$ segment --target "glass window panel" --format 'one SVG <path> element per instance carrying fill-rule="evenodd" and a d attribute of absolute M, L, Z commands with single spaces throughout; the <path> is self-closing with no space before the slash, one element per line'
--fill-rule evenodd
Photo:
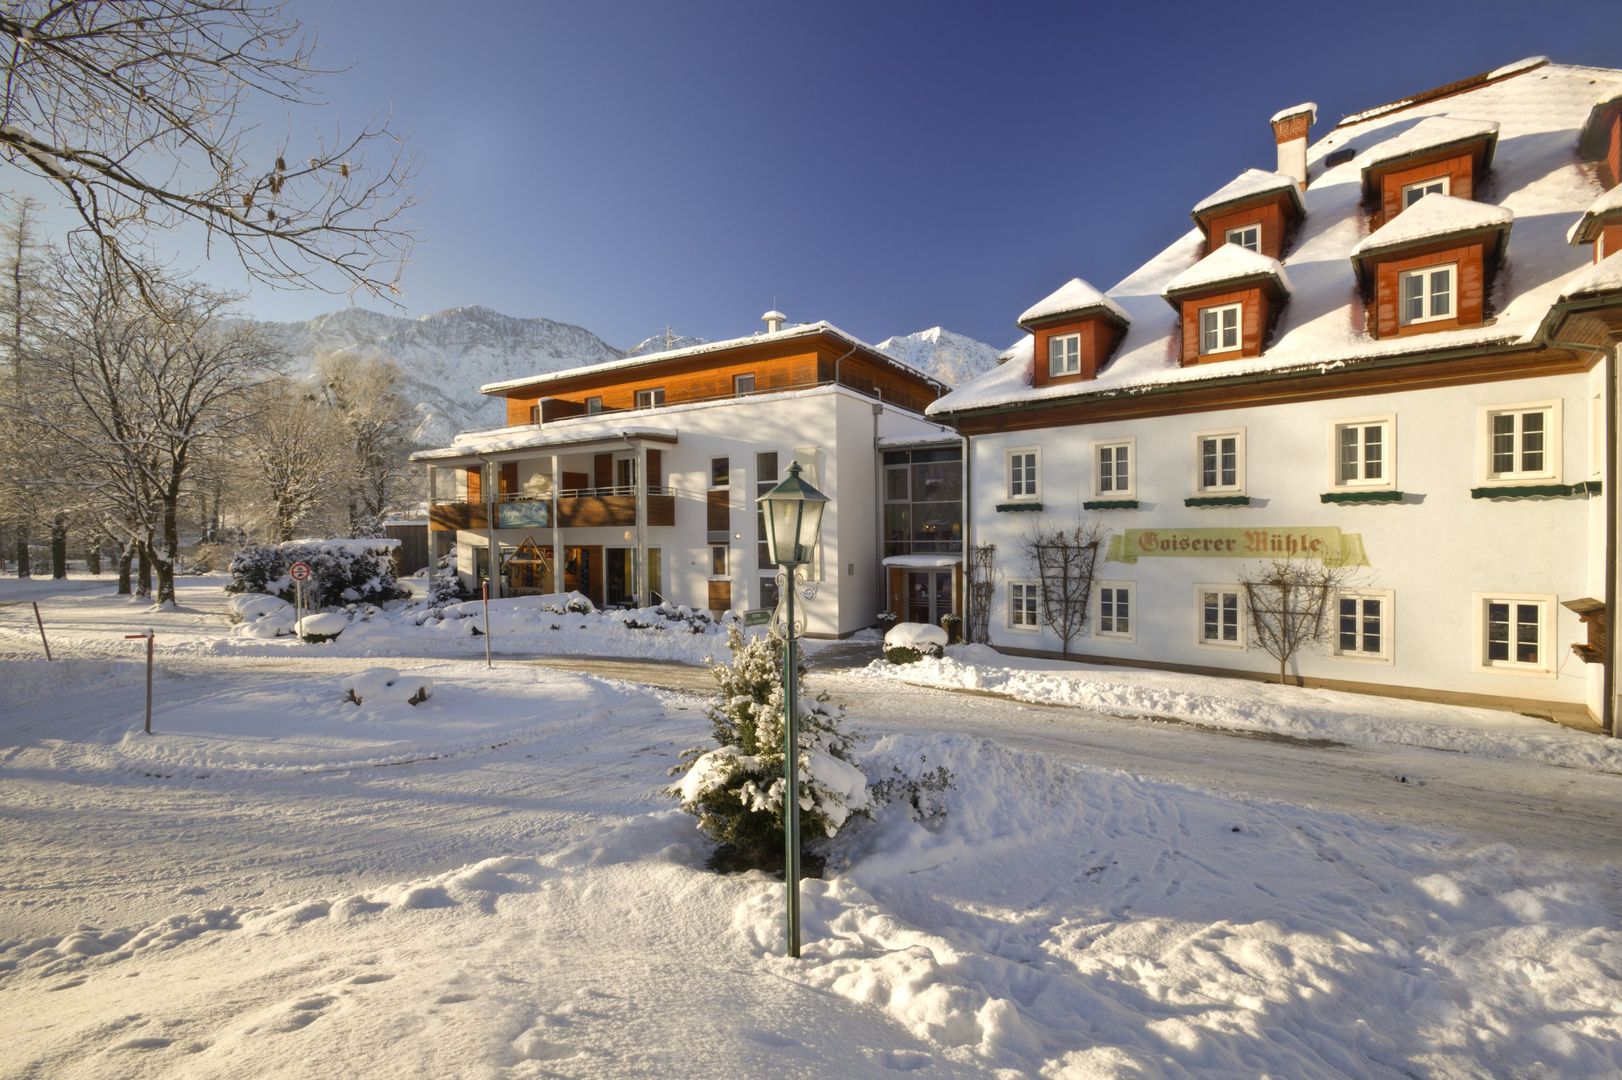
<path fill-rule="evenodd" d="M 711 460 L 711 469 L 710 486 L 715 487 L 724 487 L 729 485 L 730 475 L 730 462 L 728 457 L 718 457 Z"/>
<path fill-rule="evenodd" d="M 1403 321 L 1409 322 L 1424 318 L 1424 299 L 1422 291 L 1422 277 L 1416 273 L 1401 277 L 1401 286 L 1403 313 Z"/>
<path fill-rule="evenodd" d="M 914 501 L 933 501 L 956 500 L 961 497 L 962 474 L 960 464 L 944 462 L 942 463 L 916 464 L 912 467 L 912 487 L 911 496 Z M 1034 455 L 1029 459 L 1034 468 Z"/>
<path fill-rule="evenodd" d="M 1452 271 L 1448 269 L 1435 271 L 1429 275 L 1430 285 L 1430 315 L 1434 317 L 1445 316 L 1451 314 Z"/>
<path fill-rule="evenodd" d="M 897 466 L 887 466 L 885 473 L 885 498 L 887 502 L 904 502 L 910 499 L 909 475 L 909 468 L 904 465 Z"/>

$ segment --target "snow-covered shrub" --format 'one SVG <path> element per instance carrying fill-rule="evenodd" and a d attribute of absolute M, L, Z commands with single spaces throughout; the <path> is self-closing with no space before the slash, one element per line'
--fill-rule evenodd
<path fill-rule="evenodd" d="M 239 550 L 231 563 L 227 592 L 263 592 L 292 601 L 296 588 L 287 571 L 296 561 L 310 564 L 313 578 L 305 584 L 305 605 L 317 608 L 356 602 L 380 603 L 409 595 L 395 580 L 391 544 L 375 541 L 353 540 L 309 540 L 270 545 L 249 545 Z"/>
<path fill-rule="evenodd" d="M 887 633 L 899 620 L 898 615 L 891 611 L 885 610 L 877 613 L 875 619 L 879 629 Z"/>
<path fill-rule="evenodd" d="M 344 694 L 344 700 L 360 705 L 370 701 L 374 704 L 393 701 L 416 705 L 431 697 L 432 680 L 422 675 L 403 675 L 395 669 L 384 667 L 368 668 L 341 680 L 340 687 Z"/>
<path fill-rule="evenodd" d="M 962 618 L 955 614 L 948 614 L 941 617 L 939 624 L 941 629 L 947 634 L 948 642 L 954 644 L 962 642 Z"/>
<path fill-rule="evenodd" d="M 304 642 L 313 644 L 332 640 L 339 636 L 349 625 L 348 617 L 344 614 L 333 612 L 324 612 L 305 616 L 297 621 L 295 630 L 298 635 Z"/>
<path fill-rule="evenodd" d="M 783 639 L 775 633 L 755 639 L 746 638 L 735 624 L 726 630 L 733 661 L 712 667 L 718 684 L 718 698 L 708 711 L 716 748 L 694 748 L 683 754 L 683 778 L 670 789 L 684 810 L 697 816 L 699 829 L 718 844 L 710 865 L 723 870 L 761 869 L 782 870 L 784 853 Z M 850 757 L 852 738 L 840 729 L 841 710 L 827 704 L 827 694 L 805 694 L 802 680 L 799 698 L 799 800 L 802 835 L 810 842 L 834 836 L 852 814 L 865 814 L 872 805 L 866 779 Z M 795 677 L 803 680 L 803 664 Z"/>
<path fill-rule="evenodd" d="M 945 793 L 952 788 L 954 776 L 944 765 L 928 770 L 925 758 L 920 756 L 916 764 L 905 770 L 898 764 L 891 764 L 891 774 L 883 779 L 870 782 L 870 792 L 875 803 L 904 802 L 910 817 L 914 820 L 926 823 L 936 822 L 945 816 L 947 809 Z"/>
<path fill-rule="evenodd" d="M 948 637 L 947 632 L 941 628 L 924 623 L 899 623 L 885 634 L 883 649 L 884 659 L 894 664 L 904 664 L 913 663 L 927 656 L 937 658 L 943 656 Z"/>

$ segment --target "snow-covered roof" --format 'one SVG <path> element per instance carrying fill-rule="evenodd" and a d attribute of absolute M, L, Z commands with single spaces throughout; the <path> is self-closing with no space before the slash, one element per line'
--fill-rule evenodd
<path fill-rule="evenodd" d="M 890 556 L 883 559 L 883 566 L 888 567 L 922 569 L 957 567 L 962 563 L 962 554 L 946 554 L 917 554 Z"/>
<path fill-rule="evenodd" d="M 1561 295 L 1562 300 L 1573 299 L 1611 292 L 1622 292 L 1622 251 L 1609 256 L 1569 279 Z"/>
<path fill-rule="evenodd" d="M 1193 265 L 1176 275 L 1163 287 L 1162 292 L 1168 299 L 1222 284 L 1260 278 L 1272 278 L 1283 293 L 1291 292 L 1289 280 L 1281 263 L 1275 259 L 1236 244 L 1224 243 Z"/>
<path fill-rule="evenodd" d="M 677 432 L 668 428 L 627 426 L 622 423 L 600 422 L 589 425 L 574 426 L 562 431 L 554 430 L 553 426 L 524 425 L 458 434 L 449 447 L 414 452 L 410 457 L 413 462 L 463 458 L 504 451 L 524 449 L 560 448 L 612 441 L 626 442 L 639 438 L 672 442 L 677 440 Z"/>
<path fill-rule="evenodd" d="M 1022 313 L 1017 322 L 1023 326 L 1033 322 L 1065 315 L 1075 315 L 1095 311 L 1107 313 L 1124 326 L 1130 322 L 1128 315 L 1119 305 L 1093 286 L 1080 278 L 1072 278 L 1058 289 Z"/>
<path fill-rule="evenodd" d="M 1302 196 L 1307 213 L 1294 245 L 1282 261 L 1291 290 L 1263 356 L 1182 367 L 1178 315 L 1161 298 L 1168 285 L 1201 260 L 1206 240 L 1194 227 L 1105 292 L 1132 320 L 1111 361 L 1094 379 L 1032 386 L 1033 342 L 1028 335 L 1008 352 L 1011 359 L 936 401 L 927 412 L 935 415 L 996 406 L 1143 392 L 1147 389 L 1264 373 L 1332 370 L 1370 359 L 1451 349 L 1525 345 L 1537 340 L 1545 317 L 1572 278 L 1589 267 L 1588 252 L 1565 242 L 1568 229 L 1602 191 L 1573 150 L 1593 103 L 1622 94 L 1622 70 L 1550 64 L 1431 99 L 1416 94 L 1400 109 L 1384 108 L 1364 121 L 1344 123 L 1308 148 L 1310 184 Z M 1495 317 L 1491 324 L 1384 339 L 1373 338 L 1354 309 L 1362 304 L 1352 254 L 1367 233 L 1361 181 L 1362 160 L 1431 118 L 1451 116 L 1486 117 L 1498 125 L 1498 144 L 1490 191 L 1493 204 L 1513 213 L 1516 223 L 1506 250 L 1514 273 L 1499 274 L 1494 284 Z M 1326 158 L 1349 145 L 1362 153 L 1330 168 Z"/>
<path fill-rule="evenodd" d="M 1252 168 L 1245 171 L 1195 205 L 1191 213 L 1197 219 L 1220 207 L 1274 193 L 1288 192 L 1297 211 L 1303 209 L 1297 180 L 1285 174 Z"/>
<path fill-rule="evenodd" d="M 849 346 L 866 350 L 884 363 L 933 385 L 945 388 L 945 384 L 927 375 L 915 367 L 886 353 L 825 321 L 802 324 L 775 332 L 763 332 L 742 337 L 642 355 L 525 377 L 485 384 L 480 387 L 480 393 L 493 394 L 568 378 L 633 368 L 666 361 L 703 355 L 748 345 L 757 345 L 823 335 L 831 337 Z"/>
<path fill-rule="evenodd" d="M 1596 239 L 1599 229 L 1606 218 L 1622 215 L 1622 184 L 1603 192 L 1589 207 L 1567 233 L 1568 243 L 1591 243 Z"/>
<path fill-rule="evenodd" d="M 1507 233 L 1514 220 L 1514 214 L 1508 208 L 1443 194 L 1431 194 L 1423 197 L 1359 242 L 1352 250 L 1352 257 L 1357 258 L 1373 253 L 1488 229 L 1500 229 Z"/>
<path fill-rule="evenodd" d="M 1277 112 L 1270 118 L 1270 123 L 1275 123 L 1303 113 L 1309 113 L 1311 118 L 1310 122 L 1315 122 L 1318 108 L 1316 102 L 1304 102 L 1304 103 L 1288 107 Z"/>
<path fill-rule="evenodd" d="M 1497 121 L 1459 118 L 1449 115 L 1427 117 L 1400 134 L 1382 141 L 1361 156 L 1364 171 L 1409 157 L 1483 139 L 1488 140 L 1488 158 L 1493 154 L 1492 145 L 1498 135 L 1500 125 Z"/>

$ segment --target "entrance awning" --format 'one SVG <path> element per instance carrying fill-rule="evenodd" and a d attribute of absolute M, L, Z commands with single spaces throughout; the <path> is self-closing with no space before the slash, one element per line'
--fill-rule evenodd
<path fill-rule="evenodd" d="M 920 569 L 943 569 L 956 567 L 961 564 L 961 554 L 949 553 L 933 553 L 891 556 L 884 559 L 882 565 L 889 568 Z"/>

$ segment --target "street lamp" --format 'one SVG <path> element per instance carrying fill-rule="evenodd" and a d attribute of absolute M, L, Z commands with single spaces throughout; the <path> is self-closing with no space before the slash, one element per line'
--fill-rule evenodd
<path fill-rule="evenodd" d="M 785 768 L 784 809 L 787 956 L 800 957 L 800 916 L 799 893 L 800 868 L 796 622 L 794 608 L 795 586 L 805 580 L 804 568 L 811 560 L 828 498 L 801 479 L 798 462 L 790 464 L 787 477 L 758 500 L 764 512 L 769 560 L 783 568 L 777 577 L 784 604 L 784 746 Z"/>

